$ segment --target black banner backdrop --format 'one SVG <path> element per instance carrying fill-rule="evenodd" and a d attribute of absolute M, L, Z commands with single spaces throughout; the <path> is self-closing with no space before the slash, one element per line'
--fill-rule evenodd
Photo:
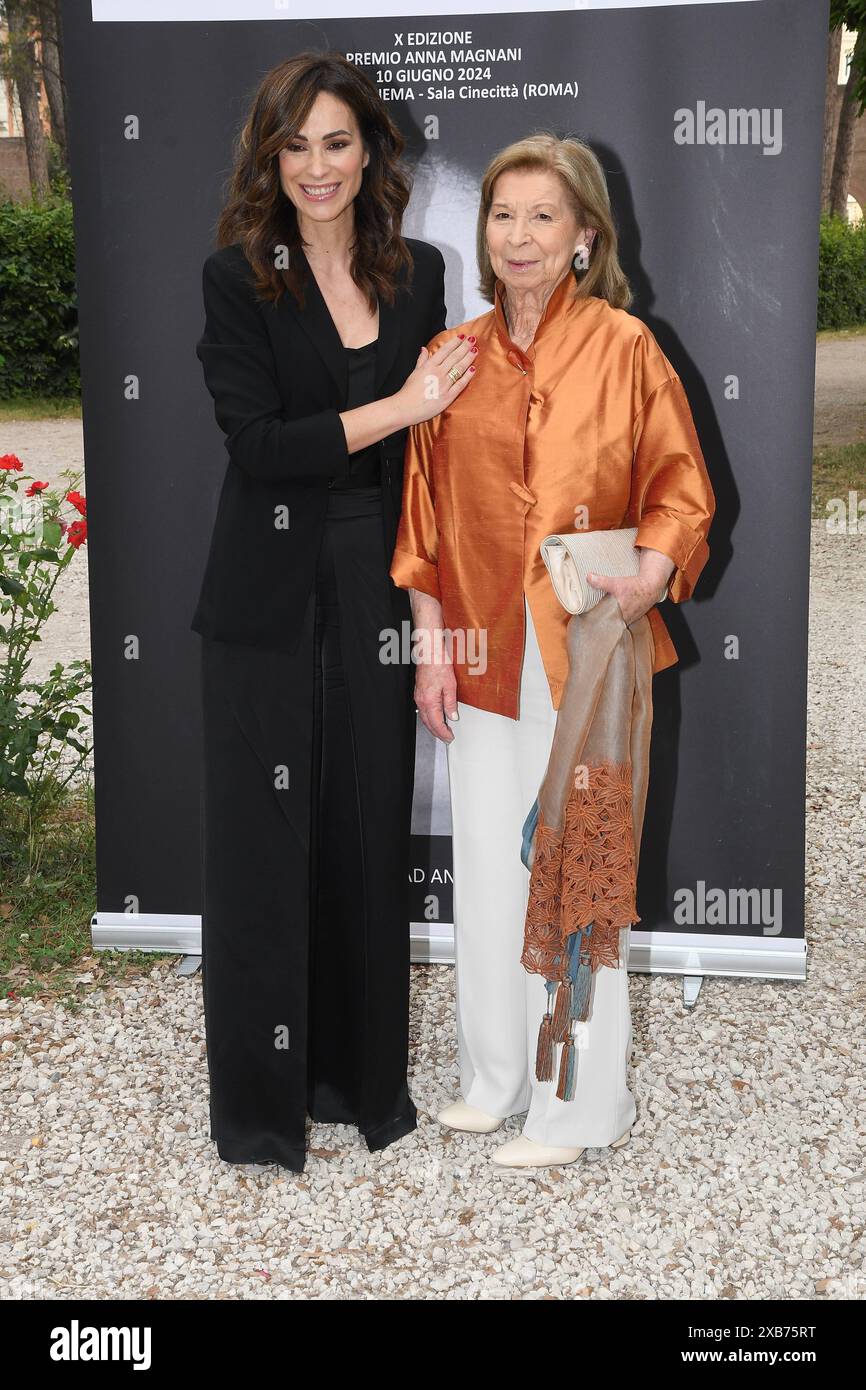
<path fill-rule="evenodd" d="M 473 241 L 479 174 L 496 149 L 536 128 L 577 133 L 593 145 L 607 172 L 636 314 L 647 322 L 684 381 L 718 500 L 709 562 L 692 603 L 662 609 L 682 660 L 656 677 L 652 764 L 631 968 L 801 977 L 804 972 L 804 810 L 807 607 L 819 180 L 828 0 L 739 0 L 723 3 L 429 17 L 228 20 L 269 7 L 177 0 L 174 23 L 133 0 L 98 0 L 93 8 L 67 0 L 64 10 L 80 310 L 91 589 L 98 881 L 94 944 L 199 951 L 199 638 L 189 628 L 227 457 L 193 349 L 202 328 L 201 263 L 210 249 L 233 137 L 260 76 L 279 59 L 308 48 L 339 50 L 365 65 L 406 136 L 417 180 L 406 231 L 438 243 L 447 259 L 449 325 L 490 308 L 477 296 Z M 447 779 L 442 751 L 424 736 L 418 743 L 412 865 L 415 957 L 449 958 L 451 913 Z"/>

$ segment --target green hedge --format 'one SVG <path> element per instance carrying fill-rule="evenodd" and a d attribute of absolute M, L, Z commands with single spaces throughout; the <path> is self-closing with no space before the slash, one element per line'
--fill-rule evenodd
<path fill-rule="evenodd" d="M 0 202 L 0 400 L 24 395 L 73 396 L 80 394 L 77 309 L 72 204 L 67 198 L 54 196 L 34 203 Z"/>
<path fill-rule="evenodd" d="M 822 215 L 820 222 L 817 329 L 841 328 L 866 325 L 866 216 L 856 227 L 841 218 Z"/>

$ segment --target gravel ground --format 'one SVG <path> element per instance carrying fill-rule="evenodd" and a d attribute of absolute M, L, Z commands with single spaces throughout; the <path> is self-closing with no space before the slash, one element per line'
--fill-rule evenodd
<path fill-rule="evenodd" d="M 178 978 L 167 961 L 134 983 L 90 994 L 77 1015 L 35 1000 L 0 1004 L 0 1048 L 4 1054 L 0 1146 L 0 1266 L 6 1298 L 329 1298 L 862 1298 L 866 1162 L 863 1151 L 864 984 L 848 963 L 863 949 L 866 726 L 863 698 L 866 610 L 862 581 L 866 547 L 863 537 L 829 537 L 817 524 L 814 532 L 809 773 L 808 982 L 802 984 L 710 978 L 692 1014 L 684 1010 L 677 978 L 640 975 L 630 977 L 638 1119 L 630 1145 L 621 1151 L 589 1150 L 575 1166 L 529 1174 L 499 1172 L 487 1160 L 492 1147 L 519 1130 L 514 1118 L 500 1135 L 477 1137 L 443 1133 L 432 1116 L 457 1090 L 452 969 L 443 966 L 413 967 L 411 1087 L 421 1114 L 418 1132 L 372 1156 L 350 1127 L 313 1125 L 305 1174 L 222 1164 L 207 1134 L 207 1089 L 200 978 Z M 835 596 L 857 594 L 841 611 Z"/>
<path fill-rule="evenodd" d="M 639 1110 L 632 1140 L 622 1151 L 589 1150 L 576 1165 L 528 1174 L 496 1170 L 487 1155 L 520 1128 L 516 1118 L 493 1137 L 458 1135 L 440 1130 L 434 1112 L 457 1093 L 452 969 L 445 966 L 413 967 L 411 1088 L 420 1112 L 418 1132 L 374 1155 L 347 1126 L 311 1126 L 306 1173 L 222 1164 L 210 1139 L 200 977 L 177 977 L 167 961 L 131 983 L 87 992 L 78 1013 L 38 1000 L 0 1003 L 0 1274 L 4 1298 L 294 1299 L 299 1298 L 469 1299 L 619 1298 L 654 1299 L 862 1299 L 866 1293 L 863 1238 L 866 1191 L 863 1120 L 865 1035 L 863 971 L 850 971 L 865 939 L 864 850 L 866 843 L 866 646 L 866 536 L 831 536 L 813 524 L 807 829 L 809 978 L 804 984 L 708 978 L 692 1012 L 687 1012 L 676 977 L 630 976 L 634 1039 L 632 1086 Z M 58 618 L 76 655 L 82 630 L 67 603 Z"/>

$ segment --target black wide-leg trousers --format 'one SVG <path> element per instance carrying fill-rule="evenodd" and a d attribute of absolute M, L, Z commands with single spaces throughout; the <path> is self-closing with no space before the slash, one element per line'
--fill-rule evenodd
<path fill-rule="evenodd" d="M 416 1112 L 407 1087 L 409 975 L 408 870 L 415 731 L 411 663 L 382 660 L 385 640 L 396 624 L 383 538 L 380 488 L 332 493 L 315 577 L 299 642 L 291 652 L 202 638 L 202 963 L 211 1132 L 221 1158 L 231 1162 L 275 1162 L 299 1172 L 304 1167 L 306 1120 L 357 1125 L 371 1150 L 382 1148 L 416 1128 Z"/>

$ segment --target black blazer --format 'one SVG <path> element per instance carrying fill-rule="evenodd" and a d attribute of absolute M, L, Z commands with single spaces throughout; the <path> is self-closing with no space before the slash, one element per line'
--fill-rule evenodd
<path fill-rule="evenodd" d="M 302 252 L 305 298 L 303 311 L 288 290 L 276 304 L 258 302 L 252 290 L 252 271 L 239 243 L 210 253 L 203 266 L 205 330 L 195 347 L 229 456 L 192 629 L 209 638 L 290 650 L 298 638 L 315 573 L 330 484 L 348 473 L 350 460 L 339 411 L 346 408 L 348 381 L 345 351 L 323 297 Z M 444 261 L 437 247 L 406 238 L 414 265 L 410 292 L 406 274 L 401 277 L 393 307 L 379 299 L 379 332 L 376 371 L 376 399 L 396 392 L 413 370 L 421 347 L 445 328 Z M 383 568 L 387 574 L 394 548 L 402 497 L 403 457 L 407 432 L 404 428 L 381 441 L 383 496 Z M 389 580 L 396 622 L 408 614 L 407 595 Z"/>

